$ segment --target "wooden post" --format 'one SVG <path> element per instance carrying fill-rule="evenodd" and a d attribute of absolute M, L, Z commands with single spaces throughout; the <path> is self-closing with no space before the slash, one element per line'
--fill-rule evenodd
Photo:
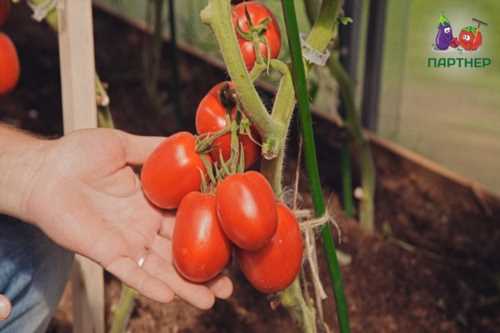
<path fill-rule="evenodd" d="M 95 72 L 92 15 L 92 5 L 91 0 L 59 0 L 58 9 L 59 35 L 59 45 L 62 91 L 64 129 L 65 133 L 84 128 L 95 128 L 97 124 L 97 117 L 95 87 Z M 74 315 L 74 333 L 104 333 L 104 293 L 103 272 L 102 268 L 86 258 L 77 256 L 72 278 L 73 311 Z"/>

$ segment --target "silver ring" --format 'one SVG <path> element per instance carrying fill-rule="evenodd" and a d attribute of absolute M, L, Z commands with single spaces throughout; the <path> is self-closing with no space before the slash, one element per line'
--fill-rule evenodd
<path fill-rule="evenodd" d="M 144 255 L 145 256 L 141 256 L 138 261 L 137 263 L 140 268 L 142 268 L 142 266 L 143 266 L 145 262 L 146 256 Z"/>

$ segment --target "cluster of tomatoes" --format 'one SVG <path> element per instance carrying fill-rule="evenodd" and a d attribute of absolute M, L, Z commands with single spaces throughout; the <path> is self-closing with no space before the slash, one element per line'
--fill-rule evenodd
<path fill-rule="evenodd" d="M 20 65 L 16 49 L 11 39 L 4 33 L 0 31 L 0 95 L 6 94 L 13 90 L 19 80 L 20 70 Z M 10 10 L 10 0 L 0 0 L 0 29 L 7 20 Z"/>
<path fill-rule="evenodd" d="M 209 281 L 219 274 L 229 263 L 233 249 L 241 270 L 254 287 L 265 294 L 282 290 L 291 284 L 299 272 L 302 260 L 303 242 L 299 226 L 294 214 L 285 204 L 277 200 L 270 185 L 264 176 L 256 171 L 248 171 L 257 161 L 260 155 L 259 138 L 239 107 L 233 85 L 229 82 L 222 82 L 212 88 L 199 104 L 196 114 L 197 137 L 187 132 L 179 132 L 165 139 L 149 157 L 142 167 L 141 178 L 144 191 L 149 200 L 158 207 L 165 209 L 177 209 L 176 221 L 173 233 L 173 258 L 177 271 L 188 280 L 199 283 Z M 233 7 L 233 20 L 238 36 L 241 51 L 248 69 L 252 68 L 255 62 L 270 57 L 278 57 L 280 49 L 280 37 L 278 25 L 268 9 L 257 2 L 247 2 Z M 256 56 L 255 50 L 260 50 L 261 54 Z"/>

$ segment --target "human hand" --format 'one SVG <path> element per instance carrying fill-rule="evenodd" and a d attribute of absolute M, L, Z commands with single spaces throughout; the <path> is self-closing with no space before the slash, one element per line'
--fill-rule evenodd
<path fill-rule="evenodd" d="M 232 292 L 232 282 L 226 277 L 220 277 L 205 285 L 193 284 L 180 277 L 173 266 L 170 240 L 174 223 L 174 215 L 158 211 L 144 197 L 139 180 L 130 165 L 141 164 L 163 138 L 141 137 L 110 129 L 79 130 L 58 140 L 48 141 L 40 148 L 43 157 L 33 173 L 29 188 L 21 206 L 23 218 L 37 225 L 54 241 L 64 247 L 91 259 L 145 296 L 161 302 L 170 302 L 175 294 L 197 307 L 206 309 L 213 305 L 215 297 L 228 298 Z"/>
<path fill-rule="evenodd" d="M 11 310 L 11 304 L 9 300 L 4 295 L 0 294 L 0 321 L 7 319 L 9 317 Z"/>

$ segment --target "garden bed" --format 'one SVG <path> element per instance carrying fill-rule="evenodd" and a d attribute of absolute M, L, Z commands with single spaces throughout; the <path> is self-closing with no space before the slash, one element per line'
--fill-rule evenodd
<path fill-rule="evenodd" d="M 315 123 L 322 179 L 332 212 L 336 217 L 342 231 L 340 249 L 351 258 L 351 263 L 342 267 L 353 332 L 494 332 L 500 325 L 500 262 L 497 258 L 500 251 L 500 200 L 469 180 L 457 176 L 396 145 L 374 137 L 372 141 L 377 168 L 376 221 L 378 231 L 376 235 L 365 235 L 354 220 L 347 219 L 339 212 L 337 196 L 340 180 L 338 165 L 339 130 L 327 117 L 315 115 Z M 97 8 L 94 17 L 97 67 L 101 77 L 108 83 L 116 127 L 138 134 L 167 135 L 176 130 L 168 96 L 164 112 L 153 114 L 142 84 L 142 52 L 145 35 L 143 31 Z M 55 136 L 62 134 L 59 69 L 56 36 L 50 29 L 31 20 L 29 10 L 19 5 L 5 28 L 18 47 L 23 70 L 19 88 L 10 96 L 0 98 L 0 120 L 44 135 Z M 163 306 L 141 297 L 131 319 L 130 330 L 136 332 L 299 332 L 284 308 L 271 309 L 270 300 L 254 291 L 236 270 L 231 269 L 236 288 L 234 296 L 229 301 L 218 301 L 212 311 L 199 311 L 179 301 Z M 197 103 L 214 84 L 227 78 L 224 72 L 212 63 L 185 50 L 180 54 L 181 104 L 186 124 L 192 124 Z M 69 287 L 51 325 L 51 332 L 71 332 L 71 308 Z M 116 303 L 119 295 L 119 283 L 110 276 L 106 276 L 106 301 L 108 323 L 112 305 Z M 296 138 L 291 135 L 286 177 L 289 185 L 296 166 Z M 170 84 L 169 60 L 166 46 L 160 84 L 166 93 Z M 329 325 L 335 328 L 335 311 L 331 294 L 325 305 Z M 303 206 L 308 208 L 307 183 L 302 180 Z M 328 283 L 327 267 L 321 266 L 323 282 Z"/>

